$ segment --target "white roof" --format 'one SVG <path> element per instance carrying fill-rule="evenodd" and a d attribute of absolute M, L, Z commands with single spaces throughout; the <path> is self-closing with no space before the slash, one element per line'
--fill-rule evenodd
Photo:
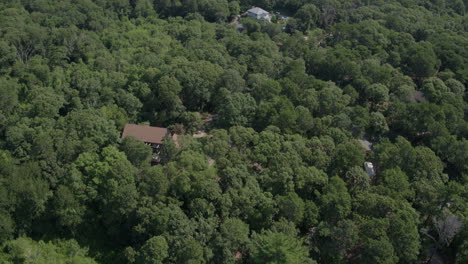
<path fill-rule="evenodd" d="M 359 140 L 363 148 L 364 148 L 368 151 L 371 151 L 371 148 L 373 144 L 367 140 L 363 139 L 361 140 Z"/>
<path fill-rule="evenodd" d="M 268 12 L 261 8 L 257 7 L 253 8 L 248 10 L 249 13 L 253 13 L 258 15 L 265 14 L 265 13 L 268 14 Z"/>

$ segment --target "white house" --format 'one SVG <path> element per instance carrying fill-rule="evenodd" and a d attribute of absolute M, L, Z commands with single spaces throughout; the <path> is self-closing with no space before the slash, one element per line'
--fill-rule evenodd
<path fill-rule="evenodd" d="M 248 10 L 247 13 L 248 17 L 250 17 L 254 18 L 258 20 L 263 19 L 268 20 L 266 21 L 271 22 L 271 17 L 270 13 L 258 7 L 254 7 L 254 8 Z"/>
<path fill-rule="evenodd" d="M 369 177 L 372 178 L 375 176 L 375 173 L 373 165 L 371 162 L 364 162 L 364 167 Z"/>
<path fill-rule="evenodd" d="M 365 139 L 363 139 L 359 140 L 359 141 L 361 145 L 365 150 L 369 152 L 372 151 L 372 146 L 373 144 L 369 141 Z"/>

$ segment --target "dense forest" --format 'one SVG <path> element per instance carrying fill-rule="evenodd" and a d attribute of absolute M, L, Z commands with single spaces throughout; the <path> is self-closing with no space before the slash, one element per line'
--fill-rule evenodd
<path fill-rule="evenodd" d="M 468 263 L 468 78 L 468 0 L 108 0 L 0 0 L 0 263 L 175 263 L 179 264 L 224 263 L 363 263 L 367 264 Z M 166 127 L 178 135 L 177 141 L 165 137 L 159 164 L 151 164 L 152 148 L 131 137 L 121 139 L 122 128 L 128 123 Z M 273 13 L 272 23 L 247 17 L 244 13 L 254 5 Z M 376 176 L 370 177 L 363 166 L 364 162 L 373 162 Z M 370 150 L 363 146 L 364 141 L 372 145 Z"/>

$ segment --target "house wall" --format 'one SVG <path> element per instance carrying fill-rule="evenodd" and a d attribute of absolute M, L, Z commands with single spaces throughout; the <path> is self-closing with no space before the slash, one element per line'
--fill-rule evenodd
<path fill-rule="evenodd" d="M 265 19 L 270 22 L 271 22 L 271 16 L 268 14 L 256 15 L 258 14 L 248 12 L 248 17 L 250 17 L 254 18 L 258 20 L 261 19 Z"/>
<path fill-rule="evenodd" d="M 253 13 L 249 12 L 248 13 L 248 17 L 252 17 L 253 18 L 258 19 L 257 15 Z"/>

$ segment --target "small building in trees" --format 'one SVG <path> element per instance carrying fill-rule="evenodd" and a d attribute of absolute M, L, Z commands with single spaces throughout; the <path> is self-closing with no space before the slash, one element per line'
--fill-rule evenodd
<path fill-rule="evenodd" d="M 163 138 L 167 136 L 171 136 L 171 132 L 167 128 L 155 127 L 144 125 L 126 124 L 123 131 L 122 135 L 122 139 L 129 136 L 133 137 L 139 140 L 152 147 L 154 154 L 159 154 L 161 146 L 163 143 Z"/>
<path fill-rule="evenodd" d="M 369 177 L 372 178 L 375 176 L 374 166 L 373 166 L 372 162 L 364 162 L 364 167 Z"/>
<path fill-rule="evenodd" d="M 366 151 L 367 154 L 369 152 L 373 150 L 372 149 L 373 144 L 369 141 L 365 139 L 363 139 L 359 140 L 359 141 L 361 145 Z"/>
<path fill-rule="evenodd" d="M 270 13 L 261 8 L 257 7 L 256 7 L 249 9 L 247 12 L 248 17 L 250 17 L 254 18 L 258 20 L 263 19 L 268 20 L 266 21 L 271 22 L 271 17 Z"/>

